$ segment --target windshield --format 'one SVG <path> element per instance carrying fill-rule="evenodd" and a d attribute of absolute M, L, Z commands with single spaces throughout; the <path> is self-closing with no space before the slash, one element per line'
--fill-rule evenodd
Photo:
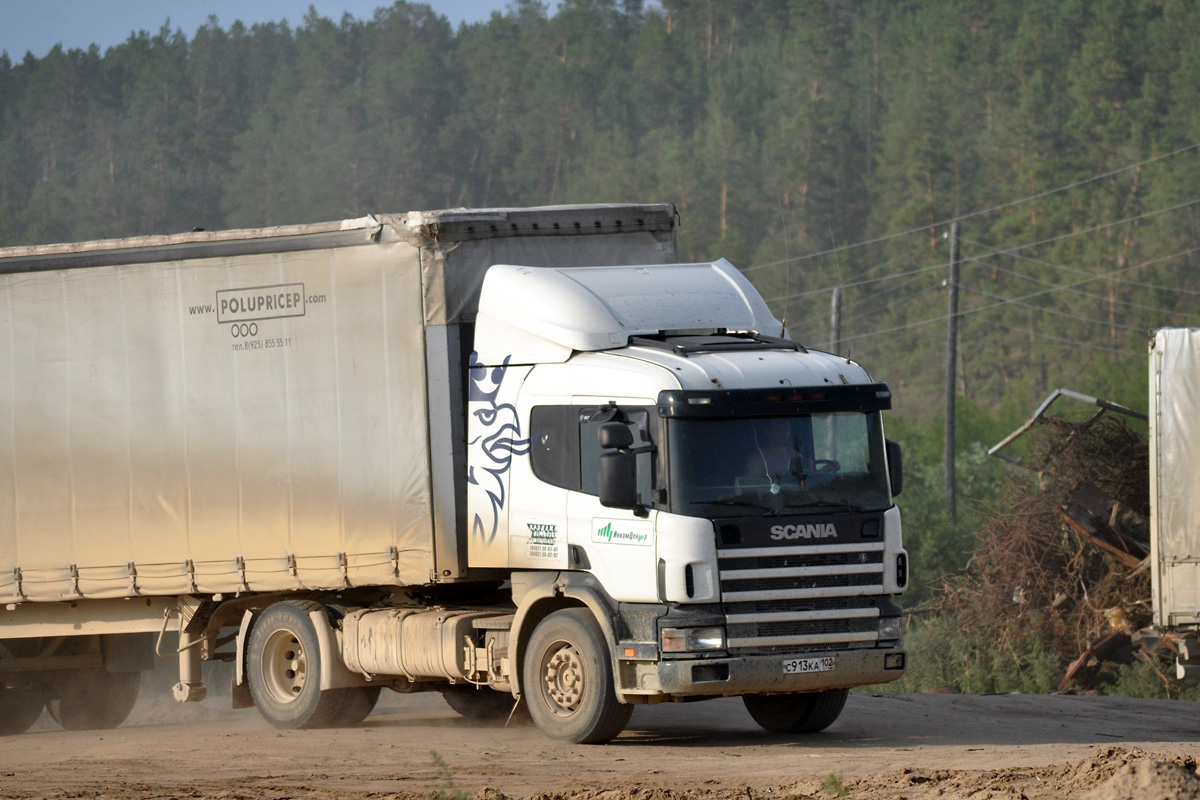
<path fill-rule="evenodd" d="M 887 509 L 891 503 L 879 412 L 849 412 L 746 419 L 685 418 L 669 420 L 670 504 L 676 513 L 713 518 L 759 515 L 819 513 L 842 510 L 878 511 Z"/>

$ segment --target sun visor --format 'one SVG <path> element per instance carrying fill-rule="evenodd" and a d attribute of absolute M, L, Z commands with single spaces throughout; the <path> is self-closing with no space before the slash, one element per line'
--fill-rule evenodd
<path fill-rule="evenodd" d="M 482 286 L 475 338 L 481 364 L 552 362 L 565 361 L 573 351 L 599 351 L 627 346 L 630 337 L 669 331 L 713 330 L 752 331 L 771 336 L 783 336 L 783 328 L 752 284 L 729 262 L 723 259 L 711 263 L 604 267 L 548 268 L 499 265 L 489 268 Z"/>

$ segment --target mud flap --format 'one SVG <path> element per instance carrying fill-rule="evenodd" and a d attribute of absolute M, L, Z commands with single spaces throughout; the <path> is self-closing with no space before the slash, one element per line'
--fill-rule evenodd
<path fill-rule="evenodd" d="M 353 672 L 346 667 L 341 654 L 341 645 L 337 633 L 332 627 L 325 612 L 322 610 L 310 612 L 309 617 L 314 626 L 319 644 L 321 672 L 320 688 L 323 690 L 373 685 L 367 676 Z"/>
<path fill-rule="evenodd" d="M 232 683 L 236 687 L 242 687 L 249 693 L 248 685 L 245 675 L 245 657 L 249 631 L 255 612 L 251 610 L 245 610 L 236 639 L 236 649 L 235 672 Z M 235 704 L 235 708 L 240 707 Z"/>
<path fill-rule="evenodd" d="M 231 681 L 231 707 L 234 709 L 253 708 L 254 704 L 248 682 L 243 680 L 240 684 L 236 676 Z"/>

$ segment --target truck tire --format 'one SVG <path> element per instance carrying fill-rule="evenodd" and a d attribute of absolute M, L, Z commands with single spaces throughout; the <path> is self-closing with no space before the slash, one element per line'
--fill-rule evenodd
<path fill-rule="evenodd" d="M 466 684 L 445 685 L 439 690 L 449 707 L 464 718 L 478 723 L 505 723 L 513 711 L 515 700 L 511 694 Z"/>
<path fill-rule="evenodd" d="M 11 735 L 23 733 L 30 728 L 39 717 L 44 706 L 43 698 L 38 691 L 31 689 L 0 689 L 0 735 Z"/>
<path fill-rule="evenodd" d="M 835 721 L 843 710 L 848 694 L 848 689 L 836 689 L 808 693 L 779 695 L 744 695 L 743 701 L 747 710 L 756 723 L 768 731 L 779 733 L 815 733 L 825 729 Z"/>
<path fill-rule="evenodd" d="M 268 608 L 254 623 L 247 648 L 247 674 L 251 695 L 261 715 L 273 726 L 286 729 L 303 729 L 334 726 L 348 694 L 346 689 L 320 690 L 321 668 L 318 636 L 309 614 L 323 608 L 319 603 L 293 600 L 276 603 Z"/>
<path fill-rule="evenodd" d="M 109 672 L 97 669 L 83 672 L 71 677 L 65 677 L 55 681 L 44 696 L 46 709 L 60 726 L 69 731 L 104 730 L 116 728 L 127 719 L 137 700 L 141 676 L 140 672 Z"/>
<path fill-rule="evenodd" d="M 588 609 L 570 608 L 549 614 L 535 629 L 525 653 L 523 675 L 523 691 L 531 717 L 539 729 L 550 738 L 577 743 L 604 743 L 617 736 L 627 724 L 633 709 L 631 705 L 620 703 L 616 696 L 611 661 L 603 634 Z"/>
<path fill-rule="evenodd" d="M 332 727 L 353 727 L 364 721 L 374 708 L 379 698 L 382 688 L 378 686 L 364 686 L 346 689 L 344 701 L 332 723 Z"/>

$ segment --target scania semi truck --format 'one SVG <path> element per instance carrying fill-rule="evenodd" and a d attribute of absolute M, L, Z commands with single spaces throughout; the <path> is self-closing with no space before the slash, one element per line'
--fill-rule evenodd
<path fill-rule="evenodd" d="M 892 392 L 855 362 L 793 342 L 747 278 L 726 261 L 675 264 L 675 211 L 670 205 L 600 205 L 517 209 L 461 209 L 373 216 L 330 223 L 1 249 L 0 276 L 0 730 L 22 732 L 46 709 L 65 729 L 112 728 L 127 717 L 156 654 L 179 659 L 178 701 L 205 697 L 205 662 L 230 662 L 234 707 L 254 706 L 275 727 L 296 728 L 355 725 L 369 715 L 381 691 L 437 691 L 463 716 L 502 718 L 523 707 L 546 736 L 573 742 L 606 742 L 624 730 L 634 705 L 740 695 L 753 718 L 769 731 L 816 732 L 838 718 L 850 687 L 894 680 L 906 667 L 896 598 L 909 580 L 895 496 L 901 489 L 900 448 L 883 437 Z"/>

